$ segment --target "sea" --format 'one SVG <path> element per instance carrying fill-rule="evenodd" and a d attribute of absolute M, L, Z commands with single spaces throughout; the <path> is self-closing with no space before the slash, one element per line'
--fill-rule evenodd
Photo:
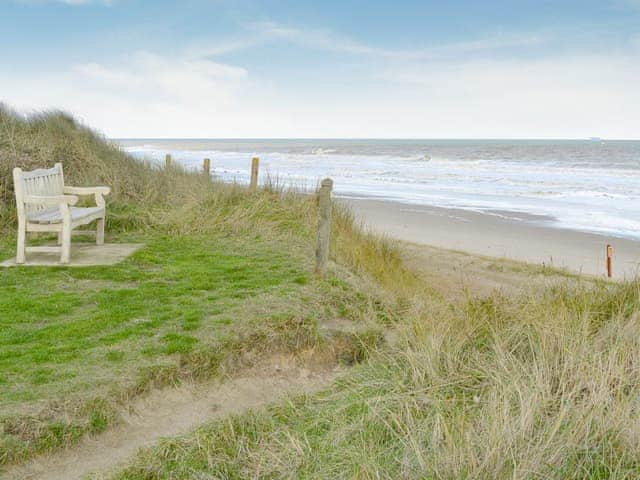
<path fill-rule="evenodd" d="M 252 156 L 259 156 L 261 181 L 275 183 L 284 188 L 314 190 L 323 177 L 333 178 L 335 195 L 344 197 L 380 199 L 408 204 L 461 209 L 531 222 L 540 221 L 549 226 L 640 239 L 640 141 L 578 140 L 479 140 L 289 139 L 257 140 L 237 139 L 117 139 L 125 151 L 140 159 L 162 164 L 165 154 L 171 154 L 176 162 L 190 169 L 202 168 L 203 158 L 211 158 L 213 175 L 225 181 L 248 183 Z"/>

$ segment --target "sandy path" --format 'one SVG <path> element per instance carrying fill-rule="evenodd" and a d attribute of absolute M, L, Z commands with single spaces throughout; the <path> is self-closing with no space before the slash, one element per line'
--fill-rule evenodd
<path fill-rule="evenodd" d="M 38 457 L 26 464 L 10 468 L 2 478 L 14 480 L 21 479 L 71 480 L 84 478 L 92 474 L 92 478 L 105 478 L 134 455 L 139 448 L 152 445 L 162 438 L 184 434 L 207 421 L 238 413 L 274 402 L 289 394 L 314 391 L 326 387 L 339 372 L 338 367 L 328 367 L 322 370 L 311 370 L 298 366 L 290 357 L 281 357 L 268 362 L 261 367 L 247 371 L 242 376 L 223 382 L 196 385 L 192 384 L 158 390 L 145 397 L 134 402 L 122 423 L 102 434 L 91 438 L 85 438 L 78 444 L 66 450 L 49 455 Z"/>

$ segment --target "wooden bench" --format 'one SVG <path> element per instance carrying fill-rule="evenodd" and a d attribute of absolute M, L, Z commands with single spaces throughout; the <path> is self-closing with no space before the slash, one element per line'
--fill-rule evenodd
<path fill-rule="evenodd" d="M 74 232 L 96 234 L 96 243 L 101 246 L 104 242 L 105 204 L 104 196 L 110 193 L 110 187 L 65 187 L 62 164 L 57 162 L 52 169 L 42 169 L 26 172 L 19 168 L 13 170 L 14 187 L 17 205 L 18 225 L 18 233 L 16 263 L 21 264 L 25 262 L 26 252 L 61 252 L 61 264 L 69 263 L 72 231 L 79 226 L 88 224 L 97 220 L 96 232 Z M 58 247 L 42 246 L 26 247 L 27 232 L 58 232 Z M 94 195 L 96 207 L 74 207 L 80 196 L 89 196 Z"/>

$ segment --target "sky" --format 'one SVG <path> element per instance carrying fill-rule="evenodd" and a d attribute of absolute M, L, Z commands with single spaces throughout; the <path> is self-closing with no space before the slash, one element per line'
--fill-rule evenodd
<path fill-rule="evenodd" d="M 640 139 L 640 0 L 456 0 L 442 1 L 312 0 L 188 0 L 171 2 L 160 0 L 0 0 L 0 102 L 22 113 L 58 109 L 71 113 L 83 122 L 114 138 L 585 138 Z"/>

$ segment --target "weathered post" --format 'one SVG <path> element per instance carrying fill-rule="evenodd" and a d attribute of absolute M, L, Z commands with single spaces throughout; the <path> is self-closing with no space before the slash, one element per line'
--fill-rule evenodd
<path fill-rule="evenodd" d="M 172 158 L 171 154 L 166 154 L 165 157 L 165 168 L 170 168 L 172 164 Z"/>
<path fill-rule="evenodd" d="M 319 215 L 316 254 L 316 274 L 323 279 L 326 275 L 329 256 L 329 251 L 331 224 L 332 208 L 331 194 L 333 186 L 333 180 L 329 178 L 325 178 L 321 183 L 319 194 Z"/>
<path fill-rule="evenodd" d="M 606 250 L 606 259 L 607 277 L 610 278 L 612 277 L 612 264 L 613 248 L 611 245 L 607 245 Z"/>
<path fill-rule="evenodd" d="M 253 157 L 252 160 L 251 168 L 250 191 L 255 191 L 257 187 L 258 182 L 259 162 L 259 158 L 257 157 Z"/>
<path fill-rule="evenodd" d="M 208 178 L 210 175 L 210 160 L 209 158 L 205 158 L 203 161 L 203 172 Z"/>

